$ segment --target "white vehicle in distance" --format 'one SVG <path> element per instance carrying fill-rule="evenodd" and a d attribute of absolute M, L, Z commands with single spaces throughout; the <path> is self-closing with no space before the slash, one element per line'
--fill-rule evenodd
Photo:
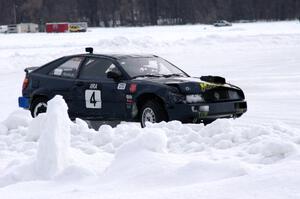
<path fill-rule="evenodd" d="M 219 27 L 232 26 L 232 23 L 229 22 L 225 20 L 220 20 L 216 21 L 213 25 L 216 27 Z"/>

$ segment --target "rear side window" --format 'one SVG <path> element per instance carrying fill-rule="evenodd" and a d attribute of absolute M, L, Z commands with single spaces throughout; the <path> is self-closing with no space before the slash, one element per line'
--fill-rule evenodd
<path fill-rule="evenodd" d="M 111 60 L 107 59 L 99 58 L 89 58 L 85 63 L 82 68 L 80 74 L 79 78 L 84 79 L 95 79 L 93 80 L 102 79 L 108 79 L 107 76 L 107 72 L 112 68 L 116 68 L 116 67 Z"/>
<path fill-rule="evenodd" d="M 77 74 L 81 61 L 82 63 L 83 58 L 81 57 L 73 57 L 60 65 L 50 72 L 49 74 L 54 76 L 58 76 L 71 78 L 75 78 Z"/>

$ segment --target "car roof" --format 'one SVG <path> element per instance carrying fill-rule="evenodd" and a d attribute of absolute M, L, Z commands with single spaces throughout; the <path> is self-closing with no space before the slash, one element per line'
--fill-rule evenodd
<path fill-rule="evenodd" d="M 118 59 L 131 58 L 151 58 L 158 57 L 158 56 L 150 54 L 96 54 L 86 53 L 84 54 L 79 54 L 67 56 L 66 57 L 82 56 L 93 57 L 104 57 L 113 59 L 117 59 L 118 61 Z"/>

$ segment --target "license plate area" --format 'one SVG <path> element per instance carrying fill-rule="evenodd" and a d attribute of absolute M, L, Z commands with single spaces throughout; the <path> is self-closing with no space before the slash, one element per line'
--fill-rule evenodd
<path fill-rule="evenodd" d="M 235 103 L 234 106 L 236 111 L 239 112 L 244 112 L 247 108 L 247 103 L 245 102 L 237 102 L 239 103 Z"/>
<path fill-rule="evenodd" d="M 209 111 L 209 106 L 208 105 L 204 105 L 202 106 L 192 106 L 191 108 L 193 112 L 204 112 L 208 113 Z"/>

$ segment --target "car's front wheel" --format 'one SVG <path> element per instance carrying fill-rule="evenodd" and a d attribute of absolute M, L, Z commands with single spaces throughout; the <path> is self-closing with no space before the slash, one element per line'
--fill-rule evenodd
<path fill-rule="evenodd" d="M 38 97 L 34 99 L 31 104 L 30 109 L 32 117 L 36 117 L 41 113 L 45 113 L 47 110 L 47 102 L 48 100 L 44 97 Z"/>
<path fill-rule="evenodd" d="M 140 120 L 142 128 L 146 127 L 146 122 L 154 123 L 158 123 L 162 121 L 167 121 L 167 115 L 163 107 L 159 102 L 152 100 L 148 101 L 142 106 L 140 113 Z"/>

